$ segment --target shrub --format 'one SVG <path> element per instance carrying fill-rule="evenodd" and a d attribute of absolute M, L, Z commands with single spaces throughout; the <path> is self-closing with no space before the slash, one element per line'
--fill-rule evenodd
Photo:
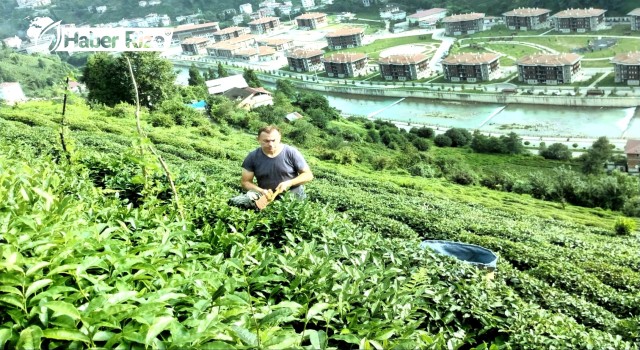
<path fill-rule="evenodd" d="M 470 143 L 472 139 L 472 135 L 466 129 L 458 128 L 451 128 L 443 134 L 447 136 L 452 140 L 452 147 L 462 147 Z"/>
<path fill-rule="evenodd" d="M 452 139 L 446 135 L 442 134 L 435 137 L 434 140 L 435 145 L 439 147 L 448 147 L 452 146 Z"/>
<path fill-rule="evenodd" d="M 477 175 L 471 170 L 467 168 L 457 167 L 447 175 L 449 179 L 454 182 L 461 185 L 471 185 L 477 182 Z"/>
<path fill-rule="evenodd" d="M 112 117 L 121 118 L 134 118 L 135 116 L 135 107 L 127 103 L 123 102 L 116 104 L 112 109 L 111 115 Z"/>
<path fill-rule="evenodd" d="M 170 116 L 166 114 L 161 112 L 156 111 L 152 113 L 151 113 L 149 117 L 149 121 L 153 127 L 170 127 L 175 126 L 175 120 Z"/>
<path fill-rule="evenodd" d="M 630 218 L 623 217 L 619 217 L 616 221 L 614 226 L 614 230 L 616 234 L 621 235 L 629 235 L 633 232 L 634 232 L 637 226 L 637 224 L 635 220 Z"/>
<path fill-rule="evenodd" d="M 374 169 L 377 170 L 382 170 L 390 168 L 393 164 L 393 160 L 391 159 L 392 158 L 380 156 L 382 157 L 377 157 L 372 160 L 371 163 Z"/>
<path fill-rule="evenodd" d="M 410 133 L 414 134 L 422 138 L 426 138 L 430 139 L 434 138 L 435 134 L 434 130 L 431 128 L 427 127 L 423 127 L 419 128 L 414 127 L 410 129 Z"/>
<path fill-rule="evenodd" d="M 413 140 L 412 144 L 420 151 L 428 151 L 430 146 L 429 142 L 425 139 L 423 138 L 417 138 Z"/>
<path fill-rule="evenodd" d="M 408 169 L 409 173 L 413 176 L 416 176 L 428 178 L 432 178 L 437 177 L 438 170 L 433 167 L 427 164 L 420 164 L 420 163 L 412 166 Z"/>
<path fill-rule="evenodd" d="M 546 159 L 564 160 L 568 160 L 572 158 L 572 153 L 567 146 L 561 143 L 555 143 L 540 151 L 540 155 Z"/>
<path fill-rule="evenodd" d="M 640 197 L 637 197 L 637 196 L 627 200 L 624 205 L 622 211 L 626 216 L 633 217 L 640 217 Z"/>

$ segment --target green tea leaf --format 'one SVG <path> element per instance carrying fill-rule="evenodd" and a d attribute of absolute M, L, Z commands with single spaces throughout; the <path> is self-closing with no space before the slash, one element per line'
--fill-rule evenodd
<path fill-rule="evenodd" d="M 9 286 L 2 285 L 1 287 L 0 285 L 0 292 L 10 293 L 11 294 L 15 294 L 21 297 L 22 297 L 22 292 L 17 288 Z"/>
<path fill-rule="evenodd" d="M 261 326 L 268 325 L 278 325 L 281 321 L 283 319 L 287 317 L 292 314 L 292 310 L 287 308 L 282 308 L 274 311 L 270 313 L 260 320 L 260 324 Z"/>
<path fill-rule="evenodd" d="M 41 349 L 41 339 L 43 335 L 42 330 L 37 326 L 33 325 L 21 331 L 17 344 L 17 349 L 31 350 L 36 349 Z"/>
<path fill-rule="evenodd" d="M 38 290 L 54 282 L 50 279 L 43 279 L 34 282 L 28 287 L 26 292 L 25 294 L 25 298 L 27 298 Z"/>
<path fill-rule="evenodd" d="M 256 334 L 252 333 L 252 332 L 245 328 L 233 325 L 232 324 L 231 328 L 234 332 L 246 345 L 255 346 L 257 345 L 257 338 Z"/>
<path fill-rule="evenodd" d="M 4 349 L 5 348 L 5 344 L 10 340 L 13 334 L 12 330 L 11 329 L 3 328 L 4 329 L 0 329 L 0 349 Z"/>
<path fill-rule="evenodd" d="M 36 187 L 32 187 L 32 190 L 37 194 L 43 198 L 44 198 L 46 202 L 44 207 L 45 211 L 49 211 L 54 200 L 54 196 L 47 192 Z"/>
<path fill-rule="evenodd" d="M 50 264 L 51 263 L 47 261 L 43 261 L 36 264 L 27 270 L 26 275 L 26 276 L 30 276 L 34 275 L 34 274 Z"/>
<path fill-rule="evenodd" d="M 79 312 L 76 307 L 69 303 L 62 301 L 52 301 L 44 304 L 44 306 L 54 311 L 54 316 L 65 315 L 75 320 L 80 320 L 81 316 Z"/>
<path fill-rule="evenodd" d="M 21 301 L 21 297 L 20 300 L 17 296 L 9 295 L 5 295 L 0 295 L 0 302 L 3 302 L 16 307 L 24 311 L 24 307 Z"/>
<path fill-rule="evenodd" d="M 145 345 L 150 346 L 151 344 L 158 335 L 169 327 L 169 326 L 174 320 L 174 318 L 170 316 L 162 316 L 155 319 L 147 332 L 145 340 Z"/>
<path fill-rule="evenodd" d="M 73 329 L 68 329 L 57 328 L 53 329 L 47 329 L 43 330 L 43 337 L 51 339 L 73 341 L 78 341 L 89 344 L 90 340 L 89 337 L 85 334 L 77 330 Z"/>
<path fill-rule="evenodd" d="M 307 321 L 309 320 L 319 313 L 326 309 L 331 305 L 327 303 L 318 303 L 314 305 L 308 310 L 308 311 L 305 318 Z"/>

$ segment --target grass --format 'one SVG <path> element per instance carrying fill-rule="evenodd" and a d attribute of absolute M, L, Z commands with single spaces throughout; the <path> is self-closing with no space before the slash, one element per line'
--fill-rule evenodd
<path fill-rule="evenodd" d="M 370 60 L 377 60 L 381 52 L 389 48 L 402 45 L 421 43 L 432 43 L 437 42 L 432 39 L 430 35 L 418 35 L 412 36 L 377 40 L 370 44 L 363 46 L 354 48 L 335 51 L 343 53 L 348 52 L 364 53 L 368 55 Z"/>

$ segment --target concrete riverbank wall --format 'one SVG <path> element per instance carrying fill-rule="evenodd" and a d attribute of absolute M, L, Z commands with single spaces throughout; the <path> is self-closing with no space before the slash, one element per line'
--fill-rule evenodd
<path fill-rule="evenodd" d="M 394 85 L 382 86 L 364 86 L 360 84 L 368 84 L 368 82 L 358 82 L 354 84 L 349 80 L 345 85 L 343 80 L 339 80 L 334 83 L 328 83 L 322 80 L 316 81 L 293 79 L 288 79 L 296 86 L 307 90 L 330 92 L 346 94 L 404 98 L 408 97 L 467 103 L 519 104 L 546 105 L 577 107 L 607 107 L 620 108 L 640 106 L 640 96 L 585 96 L 586 87 L 581 87 L 582 96 L 569 96 L 564 92 L 559 95 L 527 95 L 508 93 L 492 92 L 490 87 L 488 92 L 472 92 L 446 91 L 446 89 L 439 91 L 428 89 L 418 89 L 407 86 Z M 198 68 L 204 69 L 212 67 L 212 63 L 193 61 L 172 60 L 175 66 L 188 67 L 193 64 Z M 283 77 L 256 72 L 259 79 L 270 83 L 274 83 Z M 242 73 L 242 68 L 234 68 L 227 69 L 236 73 Z M 553 85 L 548 87 L 553 90 Z"/>

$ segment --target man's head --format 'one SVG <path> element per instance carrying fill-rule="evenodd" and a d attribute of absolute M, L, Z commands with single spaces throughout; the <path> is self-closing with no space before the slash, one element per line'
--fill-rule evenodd
<path fill-rule="evenodd" d="M 281 139 L 281 134 L 277 126 L 271 125 L 263 127 L 259 130 L 258 135 L 258 140 L 262 149 L 265 154 L 270 155 L 274 154 L 279 150 Z"/>

